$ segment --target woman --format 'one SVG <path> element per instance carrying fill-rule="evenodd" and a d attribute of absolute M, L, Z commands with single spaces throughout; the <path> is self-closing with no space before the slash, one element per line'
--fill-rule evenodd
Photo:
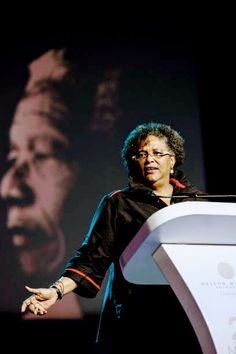
<path fill-rule="evenodd" d="M 172 203 L 181 202 L 181 198 L 170 198 L 185 193 L 202 193 L 187 180 L 182 172 L 177 169 L 183 162 L 185 157 L 184 146 L 184 140 L 180 134 L 168 125 L 151 122 L 137 126 L 128 136 L 124 143 L 121 155 L 129 177 L 129 183 L 127 188 L 114 191 L 103 197 L 96 211 L 86 238 L 74 256 L 68 263 L 60 279 L 47 289 L 43 288 L 33 289 L 27 286 L 27 290 L 33 294 L 22 303 L 22 311 L 28 310 L 37 315 L 44 315 L 56 301 L 72 291 L 83 297 L 95 297 L 99 289 L 108 268 L 110 272 L 101 315 L 97 339 L 98 347 L 102 353 L 114 353 L 126 349 L 137 350 L 144 346 L 146 350 L 160 349 L 162 353 L 169 353 L 180 348 L 181 352 L 201 352 L 193 330 L 181 306 L 169 285 L 138 285 L 129 283 L 124 279 L 119 264 L 120 255 L 149 216 Z"/>

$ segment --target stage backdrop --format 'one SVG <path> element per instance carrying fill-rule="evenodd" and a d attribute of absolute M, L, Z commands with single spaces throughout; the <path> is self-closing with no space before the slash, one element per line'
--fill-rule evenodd
<path fill-rule="evenodd" d="M 72 32 L 61 35 L 15 38 L 14 43 L 4 49 L 1 59 L 0 104 L 0 147 L 0 169 L 2 182 L 12 165 L 14 158 L 8 158 L 9 142 L 9 132 L 16 108 L 23 95 L 27 94 L 27 85 L 29 81 L 29 64 L 41 57 L 50 50 L 66 50 L 68 61 L 71 60 L 77 91 L 73 90 L 73 94 L 68 93 L 67 101 L 73 105 L 73 116 L 77 117 L 72 127 L 67 127 L 73 141 L 70 159 L 78 158 L 78 179 L 73 187 L 73 192 L 65 200 L 65 204 L 58 222 L 65 241 L 65 248 L 62 263 L 49 274 L 42 267 L 34 272 L 27 272 L 22 250 L 21 235 L 15 236 L 7 229 L 8 205 L 1 199 L 1 238 L 0 242 L 1 280 L 5 290 L 0 292 L 0 311 L 9 312 L 19 312 L 21 301 L 27 296 L 23 285 L 46 286 L 59 276 L 69 257 L 73 254 L 84 238 L 97 205 L 104 194 L 127 186 L 127 176 L 121 162 L 120 153 L 123 141 L 129 132 L 138 124 L 151 121 L 169 124 L 185 137 L 186 160 L 182 168 L 190 180 L 201 188 L 205 189 L 205 180 L 204 161 L 199 113 L 194 51 L 191 35 L 183 30 L 179 32 L 172 29 L 168 30 L 163 29 L 154 33 L 147 33 L 142 36 L 113 36 L 108 34 Z M 105 281 L 101 291 L 95 299 L 77 298 L 82 314 L 99 313 L 105 286 Z M 44 60 L 40 74 L 53 76 L 50 61 Z M 35 194 L 34 204 L 38 196 L 37 186 L 30 186 Z M 64 317 L 70 316 L 65 306 Z M 27 235 L 33 239 L 36 235 Z M 41 243 L 35 241 L 34 246 Z"/>

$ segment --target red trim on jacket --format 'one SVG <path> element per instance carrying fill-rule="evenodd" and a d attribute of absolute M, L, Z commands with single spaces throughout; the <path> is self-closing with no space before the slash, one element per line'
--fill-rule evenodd
<path fill-rule="evenodd" d="M 109 198 L 113 197 L 114 195 L 120 192 L 123 192 L 123 190 L 117 190 L 113 192 L 109 195 Z"/>
<path fill-rule="evenodd" d="M 81 275 L 87 280 L 91 283 L 99 290 L 100 290 L 100 286 L 93 281 L 92 279 L 82 272 L 76 269 L 72 268 L 68 268 L 65 270 L 70 271 L 80 274 L 78 275 Z"/>
<path fill-rule="evenodd" d="M 170 177 L 170 182 L 172 182 L 175 186 L 183 189 L 187 187 L 185 186 L 178 181 L 177 179 L 171 178 Z"/>

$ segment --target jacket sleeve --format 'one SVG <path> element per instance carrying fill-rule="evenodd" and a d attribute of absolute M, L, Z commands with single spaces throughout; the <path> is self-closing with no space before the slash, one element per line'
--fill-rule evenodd
<path fill-rule="evenodd" d="M 107 195 L 105 195 L 100 202 L 95 213 L 90 226 L 89 231 L 82 244 L 79 248 L 74 256 L 70 259 L 65 268 L 62 275 L 70 278 L 77 283 L 77 287 L 74 291 L 79 295 L 85 297 L 95 297 L 99 290 L 107 270 L 113 260 L 115 241 L 115 229 L 116 211 L 114 199 Z"/>

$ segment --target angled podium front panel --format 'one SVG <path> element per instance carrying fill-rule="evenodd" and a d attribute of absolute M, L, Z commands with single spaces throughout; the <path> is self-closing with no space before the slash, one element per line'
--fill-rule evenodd
<path fill-rule="evenodd" d="M 232 203 L 204 202 L 193 201 L 189 202 L 183 202 L 169 206 L 160 210 L 149 217 L 129 244 L 120 257 L 120 265 L 124 276 L 128 281 L 138 284 L 164 284 L 168 282 L 163 276 L 162 272 L 158 272 L 157 266 L 153 259 L 153 254 L 160 245 L 164 243 L 181 244 L 220 244 L 231 245 L 236 243 L 236 204 Z"/>
<path fill-rule="evenodd" d="M 130 282 L 138 284 L 169 284 L 173 289 L 186 312 L 199 340 L 204 354 L 223 354 L 236 353 L 236 204 L 232 203 L 204 202 L 192 201 L 171 205 L 153 214 L 144 224 L 120 257 L 120 264 L 124 277 Z"/>

